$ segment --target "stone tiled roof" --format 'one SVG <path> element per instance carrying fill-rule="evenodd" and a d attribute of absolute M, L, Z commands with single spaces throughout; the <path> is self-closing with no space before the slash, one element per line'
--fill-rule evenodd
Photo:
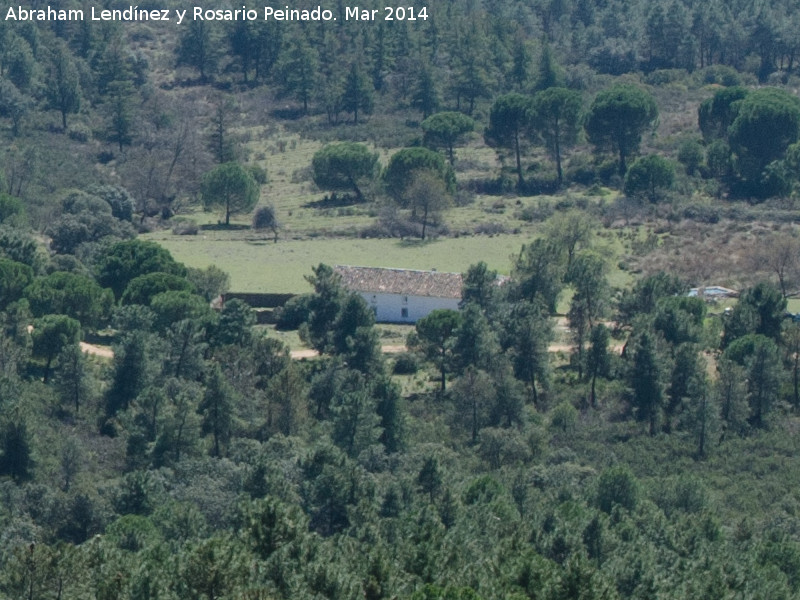
<path fill-rule="evenodd" d="M 461 299 L 462 277 L 460 273 L 452 273 L 391 268 L 348 266 L 337 266 L 333 269 L 341 276 L 344 286 L 351 291 L 366 293 L 378 293 L 412 295 L 416 296 Z"/>

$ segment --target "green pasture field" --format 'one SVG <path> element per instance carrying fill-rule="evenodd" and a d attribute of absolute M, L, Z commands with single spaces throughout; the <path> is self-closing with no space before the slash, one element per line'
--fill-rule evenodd
<path fill-rule="evenodd" d="M 218 237 L 216 231 L 192 236 L 175 236 L 167 232 L 150 233 L 142 237 L 156 241 L 172 253 L 175 259 L 191 267 L 203 268 L 213 264 L 227 272 L 231 278 L 231 290 L 239 292 L 304 293 L 311 290 L 304 278 L 318 263 L 403 268 L 426 270 L 435 269 L 445 272 L 465 272 L 470 265 L 483 261 L 500 273 L 509 274 L 511 267 L 511 256 L 519 252 L 522 245 L 530 240 L 528 236 L 506 235 L 445 238 L 433 241 L 386 239 L 313 239 L 280 241 L 276 243 L 265 241 L 256 242 Z"/>

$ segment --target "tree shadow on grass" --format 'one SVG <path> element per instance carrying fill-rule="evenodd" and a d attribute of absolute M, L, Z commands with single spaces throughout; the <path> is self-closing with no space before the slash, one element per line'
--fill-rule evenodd
<path fill-rule="evenodd" d="M 236 231 L 247 230 L 251 229 L 251 225 L 239 224 L 234 224 L 226 225 L 223 223 L 218 223 L 216 224 L 209 224 L 201 225 L 199 229 L 206 231 Z"/>
<path fill-rule="evenodd" d="M 426 238 L 422 239 L 418 237 L 410 238 L 401 238 L 396 244 L 398 247 L 405 248 L 424 247 L 432 244 L 438 241 L 438 237 L 426 236 Z"/>
<path fill-rule="evenodd" d="M 326 196 L 320 200 L 310 201 L 302 205 L 305 208 L 323 209 L 332 208 L 338 208 L 352 206 L 360 204 L 357 198 L 353 195 L 348 194 L 340 195 L 334 193 L 329 196 Z"/>

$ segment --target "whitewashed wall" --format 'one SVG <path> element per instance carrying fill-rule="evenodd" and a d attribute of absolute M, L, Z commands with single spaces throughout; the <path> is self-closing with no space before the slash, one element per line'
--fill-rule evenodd
<path fill-rule="evenodd" d="M 374 294 L 361 292 L 361 294 L 369 306 L 376 310 L 376 321 L 392 323 L 414 323 L 436 309 L 447 309 L 458 310 L 459 299 L 437 298 L 408 295 L 408 296 L 392 294 Z M 407 316 L 403 316 L 403 309 L 407 309 Z"/>

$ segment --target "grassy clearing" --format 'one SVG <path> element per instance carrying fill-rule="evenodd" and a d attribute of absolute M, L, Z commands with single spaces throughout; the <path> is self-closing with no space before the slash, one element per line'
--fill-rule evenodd
<path fill-rule="evenodd" d="M 195 236 L 174 236 L 164 231 L 142 236 L 157 241 L 172 253 L 175 258 L 189 266 L 202 268 L 214 264 L 231 275 L 231 290 L 247 292 L 304 293 L 310 289 L 304 278 L 319 263 L 423 269 L 435 269 L 447 272 L 465 272 L 469 266 L 483 260 L 493 269 L 508 275 L 511 267 L 511 258 L 529 238 L 518 235 L 507 235 L 449 238 L 426 242 L 390 239 L 319 239 L 271 242 L 250 242 L 233 239 L 224 239 L 205 233 Z"/>

